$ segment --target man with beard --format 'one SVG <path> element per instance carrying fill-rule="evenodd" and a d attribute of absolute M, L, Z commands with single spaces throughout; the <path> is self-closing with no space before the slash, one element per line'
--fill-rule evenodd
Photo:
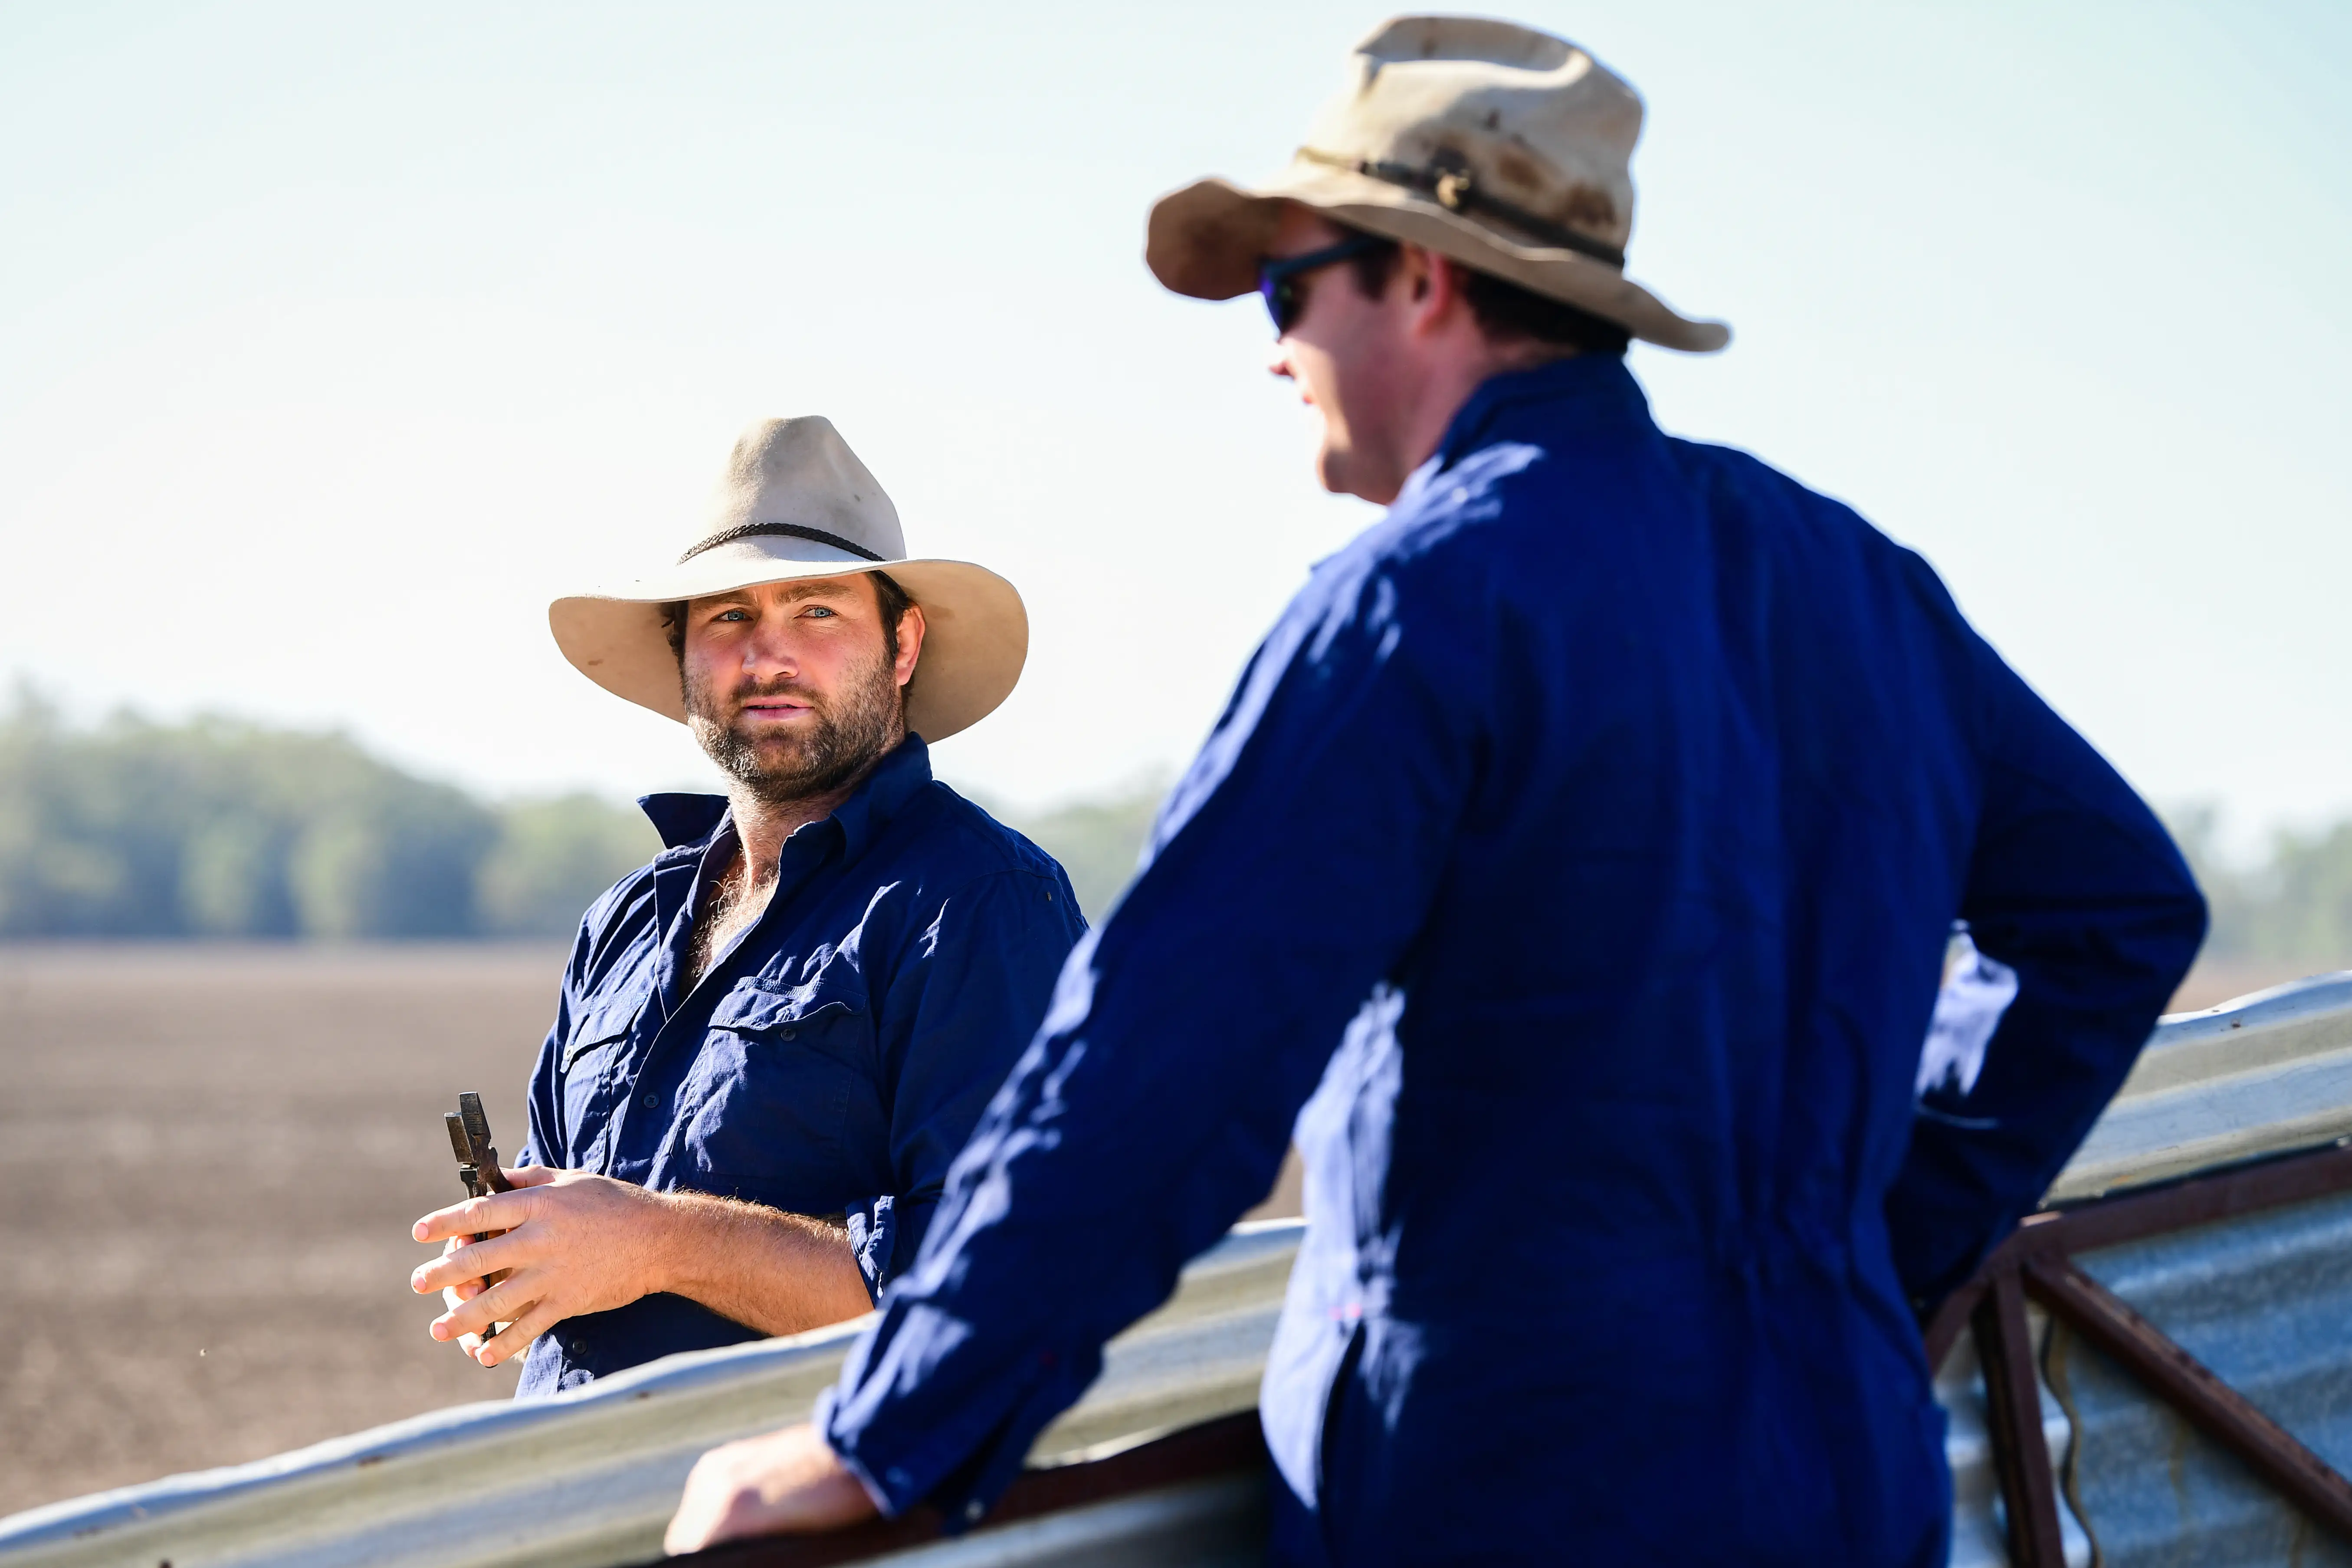
<path fill-rule="evenodd" d="M 530 1131 L 512 1190 L 428 1214 L 413 1234 L 446 1247 L 411 1281 L 448 1303 L 429 1330 L 488 1367 L 525 1353 L 520 1394 L 548 1394 L 670 1353 L 809 1329 L 864 1313 L 916 1253 L 953 1157 L 1043 1016 L 1056 973 L 1085 927 L 1066 878 L 1052 858 L 931 777 L 926 745 L 978 721 L 1012 691 L 1026 654 L 1026 613 L 1010 584 L 968 563 L 908 559 L 896 509 L 826 420 L 812 417 L 757 424 L 737 442 L 713 518 L 695 528 L 675 566 L 618 590 L 557 600 L 549 618 L 565 657 L 605 689 L 685 723 L 730 779 L 726 797 L 658 794 L 641 802 L 668 848 L 600 899 L 585 915 L 530 1086 Z"/>

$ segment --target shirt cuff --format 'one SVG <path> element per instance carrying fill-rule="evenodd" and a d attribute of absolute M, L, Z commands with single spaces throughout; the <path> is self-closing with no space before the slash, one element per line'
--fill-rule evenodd
<path fill-rule="evenodd" d="M 893 1194 L 882 1194 L 846 1208 L 847 1237 L 871 1300 L 877 1304 L 893 1274 L 891 1267 L 899 1228 Z"/>
<path fill-rule="evenodd" d="M 836 1459 L 857 1481 L 880 1516 L 886 1518 L 895 1518 L 899 1510 L 891 1497 L 868 1472 L 864 1464 L 854 1456 L 845 1453 L 834 1444 L 829 1435 L 833 1405 L 837 1395 L 837 1388 L 829 1386 L 821 1392 L 812 1412 L 811 1422 L 817 1433 L 832 1450 Z"/>

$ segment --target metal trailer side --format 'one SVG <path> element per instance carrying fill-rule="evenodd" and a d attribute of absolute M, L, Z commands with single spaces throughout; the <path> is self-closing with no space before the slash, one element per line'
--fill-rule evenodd
<path fill-rule="evenodd" d="M 856 1323 L 797 1336 L 670 1358 L 543 1402 L 463 1405 L 262 1460 L 61 1502 L 0 1520 L 0 1568 L 165 1564 L 179 1568 L 320 1568 L 440 1563 L 458 1568 L 614 1568 L 651 1560 L 688 1468 L 707 1447 L 797 1419 L 835 1375 Z M 2352 1199 L 2338 1193 L 2078 1251 L 2071 1260 L 2244 1394 L 2339 1472 L 2352 1464 Z M 2352 1563 L 2352 1553 L 2067 1325 L 2033 1310 L 2021 1318 L 2043 1375 L 2032 1384 L 2063 1562 L 2124 1565 Z M 2051 1195 L 2078 1203 L 2352 1137 L 2352 974 L 2320 977 L 2161 1024 L 2143 1060 Z M 1171 1301 L 1112 1342 L 1102 1378 L 1037 1444 L 1032 1461 L 1070 1473 L 1150 1436 L 1249 1410 L 1298 1237 L 1297 1221 L 1242 1226 L 1189 1268 Z M 1262 1478 L 1208 1472 L 892 1552 L 878 1562 L 947 1567 L 1252 1563 L 1263 1510 Z M 2007 1563 L 2010 1531 L 1982 1378 L 1967 1335 L 1958 1335 L 1937 1377 L 1955 1488 L 1954 1564 Z"/>

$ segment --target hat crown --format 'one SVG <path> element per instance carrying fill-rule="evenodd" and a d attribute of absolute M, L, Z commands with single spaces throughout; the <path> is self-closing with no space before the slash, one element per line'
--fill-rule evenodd
<path fill-rule="evenodd" d="M 1310 153 L 1430 170 L 1464 169 L 1482 190 L 1547 221 L 1622 250 L 1632 235 L 1634 199 L 1629 164 L 1643 124 L 1643 102 L 1632 87 L 1581 48 L 1549 34 L 1504 21 L 1458 16 L 1402 16 L 1387 22 L 1357 45 L 1350 60 L 1349 85 L 1318 111 L 1305 144 Z"/>
<path fill-rule="evenodd" d="M 906 558 L 903 529 L 894 503 L 826 417 L 811 416 L 756 421 L 738 437 L 712 500 L 706 523 L 688 542 L 691 551 L 745 530 L 780 526 L 810 531 L 847 542 L 873 558 L 894 561 Z"/>

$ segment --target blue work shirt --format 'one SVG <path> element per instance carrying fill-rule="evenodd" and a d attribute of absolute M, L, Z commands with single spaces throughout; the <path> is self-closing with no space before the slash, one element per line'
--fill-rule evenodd
<path fill-rule="evenodd" d="M 954 1156 L 1042 1019 L 1056 974 L 1085 926 L 1065 874 L 1045 853 L 932 777 L 924 742 L 908 736 L 829 818 L 803 825 L 786 840 L 766 910 L 690 985 L 690 945 L 697 911 L 739 847 L 724 798 L 695 795 L 649 795 L 642 805 L 668 847 L 593 905 L 575 941 L 556 1017 L 532 1076 L 526 1162 L 597 1172 L 651 1189 L 709 1192 L 846 1224 L 845 1240 L 876 1295 L 914 1258 Z M 756 1339 L 758 1332 L 677 1295 L 654 1294 L 614 1310 L 565 1320 L 529 1347 L 519 1394 L 547 1394 L 671 1353 Z"/>
<path fill-rule="evenodd" d="M 1308 1231 L 1265 1375 L 1260 1409 L 1277 1468 L 1276 1555 L 1284 1562 L 1940 1563 L 1949 1487 L 1914 1304 L 1950 1289 L 2039 1196 L 2123 1078 L 2202 936 L 2203 903 L 2167 834 L 2126 784 L 1975 635 L 1923 560 L 1750 456 L 1664 437 L 1622 362 L 1584 356 L 1487 382 L 1381 521 L 1318 567 L 1251 661 L 1211 739 L 1160 814 L 1139 881 L 1066 967 L 1047 1021 L 957 1163 L 933 1230 L 818 1411 L 829 1441 L 895 1509 L 928 1499 L 956 1518 L 1007 1484 L 1038 1431 L 1095 1378 L 1104 1341 L 1169 1295 L 1180 1268 L 1266 1190 L 1294 1127 L 1307 1162 Z M 1972 1088 L 1914 1090 L 1953 921 L 2020 981 Z"/>

